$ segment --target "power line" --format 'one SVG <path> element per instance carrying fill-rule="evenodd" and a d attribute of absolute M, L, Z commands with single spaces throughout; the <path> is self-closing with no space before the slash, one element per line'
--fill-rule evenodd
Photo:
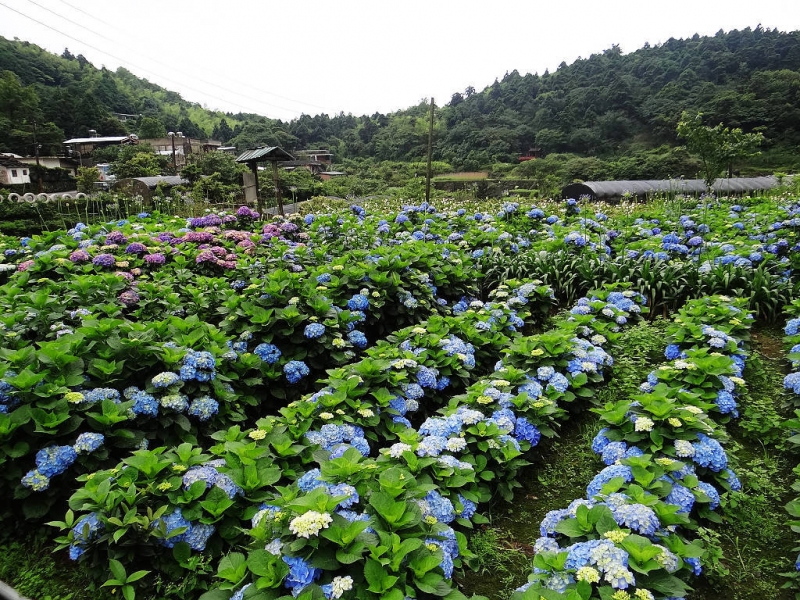
<path fill-rule="evenodd" d="M 117 43 L 116 41 L 81 24 L 71 20 L 56 12 L 32 0 L 26 0 L 30 3 L 62 19 L 104 39 Z M 154 71 L 134 64 L 130 61 L 129 63 L 137 68 L 145 70 L 168 81 L 172 81 L 174 84 L 182 86 L 202 94 L 203 92 L 177 81 L 165 78 Z M 301 111 L 277 105 L 254 98 L 238 94 L 241 96 L 252 101 L 299 114 L 301 114 Z M 124 60 L 100 49 L 86 44 L 88 46 L 109 56 L 118 60 L 123 61 Z M 225 90 L 225 88 L 211 82 L 195 77 L 200 82 Z M 154 59 L 149 59 L 156 63 L 171 69 L 173 67 Z M 223 101 L 222 99 L 206 94 L 210 97 Z M 237 103 L 233 103 L 239 106 L 246 109 L 246 107 Z M 63 35 L 68 35 L 62 32 Z"/>
<path fill-rule="evenodd" d="M 297 100 L 284 96 L 270 92 L 222 75 L 223 78 L 234 83 L 235 85 L 248 87 L 260 93 L 264 93 L 293 103 L 320 109 L 325 111 L 325 107 Z M 115 44 L 119 44 L 119 42 L 93 30 L 80 23 L 73 21 L 62 15 L 32 0 L 27 1 L 73 24 Z M 89 13 L 63 0 L 57 0 L 61 3 L 87 16 L 89 16 L 103 25 L 110 27 L 127 35 L 127 33 L 117 27 L 89 14 Z M 148 56 L 140 55 L 140 58 L 144 58 L 167 68 L 173 67 L 155 58 Z M 201 82 L 214 87 L 225 90 L 225 88 L 213 82 L 207 81 L 199 77 L 193 75 L 194 78 Z M 261 102 L 261 100 L 243 95 L 243 97 L 254 101 Z M 121 44 L 130 49 L 132 46 Z"/>
<path fill-rule="evenodd" d="M 208 93 L 165 77 L 151 70 L 126 60 L 81 40 L 22 12 L 9 6 L 0 0 L 0 5 L 19 15 L 55 32 L 109 57 L 140 70 L 151 74 L 175 85 L 180 86 L 200 94 L 224 103 L 235 105 L 248 112 L 253 110 L 245 106 L 234 101 L 226 100 Z M 292 109 L 272 104 L 267 102 L 259 101 L 263 104 L 298 114 L 302 112 Z"/>

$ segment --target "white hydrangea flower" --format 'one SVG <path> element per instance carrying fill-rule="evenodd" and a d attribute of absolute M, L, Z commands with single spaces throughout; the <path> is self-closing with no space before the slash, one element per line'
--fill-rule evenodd
<path fill-rule="evenodd" d="M 326 513 L 320 513 L 316 511 L 309 511 L 292 520 L 289 525 L 290 531 L 296 535 L 307 539 L 318 534 L 320 530 L 327 528 L 333 520 L 330 514 Z"/>

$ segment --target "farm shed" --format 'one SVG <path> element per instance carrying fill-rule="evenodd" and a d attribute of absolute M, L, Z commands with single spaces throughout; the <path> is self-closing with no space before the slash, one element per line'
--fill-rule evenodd
<path fill-rule="evenodd" d="M 170 188 L 179 185 L 184 185 L 189 183 L 189 181 L 179 176 L 151 176 L 149 177 L 141 177 L 121 179 L 114 186 L 115 191 L 128 194 L 132 196 L 136 195 L 140 195 L 147 201 L 151 200 L 153 192 L 159 184 Z"/>
<path fill-rule="evenodd" d="M 594 199 L 618 199 L 629 193 L 640 198 L 660 193 L 669 193 L 693 195 L 700 195 L 706 191 L 705 182 L 701 179 L 673 179 L 671 180 L 632 180 L 610 181 L 592 181 L 570 184 L 563 188 L 561 194 L 562 198 L 573 198 L 577 199 L 584 195 Z M 750 178 L 725 178 L 717 179 L 713 186 L 714 191 L 719 195 L 743 194 L 775 188 L 779 185 L 779 179 L 773 176 Z"/>

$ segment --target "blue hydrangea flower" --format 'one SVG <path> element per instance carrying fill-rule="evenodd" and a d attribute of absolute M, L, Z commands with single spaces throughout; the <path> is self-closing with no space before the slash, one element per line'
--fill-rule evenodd
<path fill-rule="evenodd" d="M 695 497 L 691 490 L 680 484 L 674 483 L 670 494 L 665 498 L 665 502 L 678 506 L 679 508 L 678 512 L 690 513 L 695 501 Z"/>
<path fill-rule="evenodd" d="M 299 382 L 304 377 L 310 373 L 308 366 L 302 361 L 292 360 L 285 364 L 283 368 L 283 371 L 289 383 L 292 384 Z"/>
<path fill-rule="evenodd" d="M 610 465 L 597 474 L 587 487 L 587 498 L 592 498 L 600 493 L 604 485 L 616 478 L 622 478 L 624 482 L 629 483 L 633 478 L 632 472 L 630 467 L 625 465 Z"/>
<path fill-rule="evenodd" d="M 104 441 L 104 434 L 88 432 L 79 435 L 73 447 L 77 453 L 84 454 L 93 452 L 103 445 Z"/>
<path fill-rule="evenodd" d="M 564 393 L 568 389 L 569 385 L 569 381 L 563 374 L 559 373 L 555 373 L 548 381 L 548 387 L 551 386 L 559 393 Z"/>
<path fill-rule="evenodd" d="M 197 398 L 192 401 L 188 408 L 188 414 L 197 418 L 203 422 L 207 421 L 219 411 L 219 403 L 214 399 L 206 395 Z"/>
<path fill-rule="evenodd" d="M 362 349 L 366 348 L 368 341 L 366 337 L 362 332 L 357 330 L 353 330 L 347 334 L 348 341 L 352 344 L 357 348 Z"/>
<path fill-rule="evenodd" d="M 424 366 L 420 366 L 416 374 L 417 382 L 422 388 L 437 388 L 437 376 L 438 372 L 434 369 L 429 368 Z"/>
<path fill-rule="evenodd" d="M 477 505 L 460 494 L 458 494 L 458 500 L 461 504 L 463 508 L 459 514 L 459 518 L 470 519 L 475 513 L 477 509 Z"/>
<path fill-rule="evenodd" d="M 355 294 L 347 303 L 347 307 L 352 311 L 366 311 L 369 306 L 369 301 L 367 297 L 361 294 Z"/>
<path fill-rule="evenodd" d="M 644 536 L 652 536 L 660 526 L 658 518 L 652 509 L 642 504 L 625 504 L 620 506 L 613 511 L 613 515 L 618 524 L 622 527 L 627 527 L 636 532 Z"/>
<path fill-rule="evenodd" d="M 737 405 L 736 401 L 731 393 L 725 390 L 721 390 L 717 395 L 715 402 L 721 414 L 731 414 L 735 417 L 738 416 Z"/>
<path fill-rule="evenodd" d="M 714 510 L 719 506 L 720 502 L 720 497 L 718 492 L 714 486 L 706 482 L 699 482 L 696 489 L 702 492 L 710 499 L 709 509 Z"/>
<path fill-rule="evenodd" d="M 622 441 L 608 442 L 603 449 L 601 455 L 603 462 L 607 465 L 611 465 L 625 457 L 627 449 L 627 444 Z"/>
<path fill-rule="evenodd" d="M 51 478 L 64 472 L 77 459 L 77 451 L 71 446 L 50 446 L 39 451 L 36 455 L 35 460 L 38 472 L 46 477 Z"/>
<path fill-rule="evenodd" d="M 191 527 L 191 523 L 183 517 L 181 509 L 176 508 L 172 514 L 158 519 L 153 522 L 151 526 L 155 530 L 163 523 L 165 527 L 167 536 L 161 540 L 161 544 L 168 548 L 173 548 L 178 543 L 185 540 L 186 534 Z M 173 535 L 169 535 L 181 528 L 186 528 L 183 532 Z"/>
<path fill-rule="evenodd" d="M 256 346 L 253 352 L 263 361 L 269 364 L 274 364 L 281 358 L 281 352 L 275 345 L 268 343 L 263 343 Z"/>
<path fill-rule="evenodd" d="M 321 569 L 315 567 L 301 558 L 283 555 L 282 559 L 290 568 L 289 572 L 284 580 L 284 584 L 296 597 L 306 587 L 318 579 L 322 573 Z"/>
<path fill-rule="evenodd" d="M 28 472 L 21 480 L 21 484 L 35 492 L 47 490 L 51 480 L 37 469 Z"/>
<path fill-rule="evenodd" d="M 184 535 L 184 540 L 194 551 L 204 551 L 208 540 L 215 531 L 215 527 L 209 524 L 193 523 L 188 531 Z"/>
<path fill-rule="evenodd" d="M 326 329 L 324 325 L 320 323 L 309 323 L 305 328 L 304 332 L 304 336 L 308 339 L 316 339 L 324 335 Z"/>
<path fill-rule="evenodd" d="M 159 403 L 153 396 L 142 390 L 138 390 L 133 394 L 131 398 L 134 402 L 131 410 L 134 415 L 141 415 L 150 417 L 154 417 L 158 415 Z"/>
<path fill-rule="evenodd" d="M 728 460 L 724 450 L 718 441 L 698 432 L 698 442 L 691 443 L 695 451 L 693 458 L 694 462 L 700 466 L 709 468 L 713 471 L 718 472 L 726 468 Z"/>
<path fill-rule="evenodd" d="M 514 432 L 513 434 L 516 439 L 521 441 L 523 440 L 529 442 L 532 447 L 537 445 L 541 437 L 541 432 L 533 424 L 529 423 L 525 417 L 516 418 L 516 422 L 514 426 Z"/>
<path fill-rule="evenodd" d="M 444 523 L 449 523 L 454 520 L 456 515 L 454 506 L 450 500 L 435 490 L 430 490 L 423 500 L 418 502 L 424 516 L 431 516 L 435 517 L 437 521 Z"/>
<path fill-rule="evenodd" d="M 593 440 L 591 445 L 592 451 L 598 454 L 602 453 L 603 449 L 611 442 L 605 435 L 609 430 L 609 428 L 602 428 L 598 433 Z"/>
<path fill-rule="evenodd" d="M 171 372 L 162 372 L 152 378 L 151 383 L 157 389 L 163 389 L 182 382 L 178 374 Z"/>
<path fill-rule="evenodd" d="M 72 529 L 73 541 L 70 547 L 70 559 L 77 560 L 84 552 L 89 543 L 95 539 L 104 528 L 104 523 L 100 521 L 97 513 L 93 512 L 81 517 L 76 521 Z"/>

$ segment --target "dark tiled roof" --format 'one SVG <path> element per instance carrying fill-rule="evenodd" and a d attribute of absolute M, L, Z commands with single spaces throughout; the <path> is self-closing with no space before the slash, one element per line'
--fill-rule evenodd
<path fill-rule="evenodd" d="M 29 165 L 27 165 L 12 157 L 0 155 L 0 166 L 8 168 L 28 168 Z"/>

